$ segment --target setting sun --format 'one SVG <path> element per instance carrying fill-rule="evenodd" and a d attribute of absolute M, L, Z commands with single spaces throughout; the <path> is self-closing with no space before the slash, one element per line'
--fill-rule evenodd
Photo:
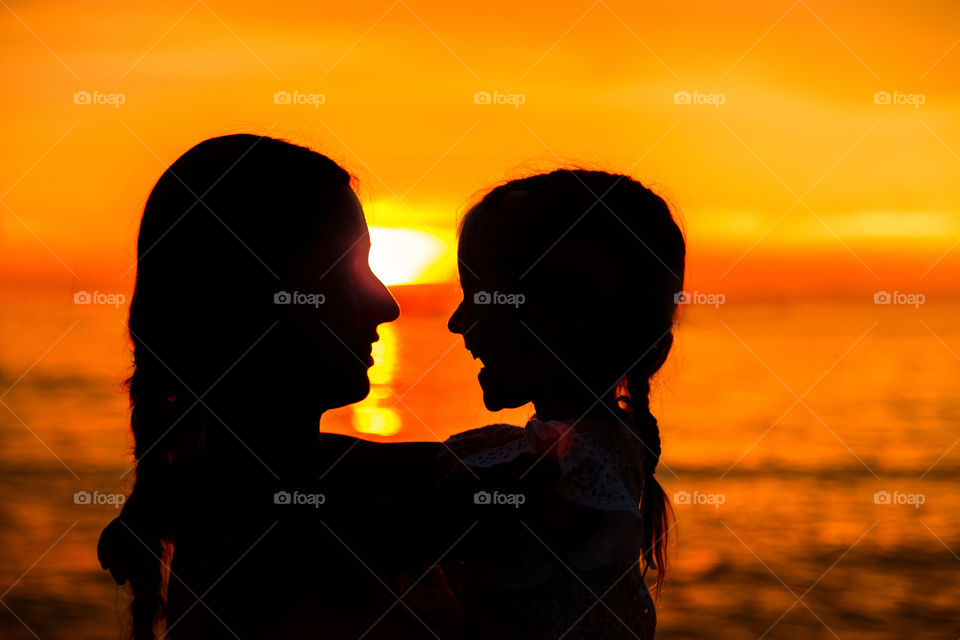
<path fill-rule="evenodd" d="M 442 265 L 437 264 L 441 257 L 450 252 L 452 248 L 439 237 L 428 232 L 405 228 L 370 227 L 371 240 L 370 268 L 385 285 L 410 284 L 443 280 Z"/>

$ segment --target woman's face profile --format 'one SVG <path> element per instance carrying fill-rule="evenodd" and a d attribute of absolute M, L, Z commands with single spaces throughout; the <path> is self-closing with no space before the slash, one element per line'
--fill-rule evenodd
<path fill-rule="evenodd" d="M 289 341 L 290 356 L 300 364 L 303 389 L 320 409 L 336 408 L 361 400 L 368 394 L 370 386 L 367 370 L 373 364 L 372 343 L 378 340 L 377 325 L 395 320 L 399 315 L 399 307 L 389 291 L 369 268 L 370 239 L 361 204 L 352 189 L 347 188 L 332 208 L 316 237 L 311 242 L 302 268 L 293 280 L 294 289 L 283 302 L 285 317 L 293 328 L 293 340 Z"/>

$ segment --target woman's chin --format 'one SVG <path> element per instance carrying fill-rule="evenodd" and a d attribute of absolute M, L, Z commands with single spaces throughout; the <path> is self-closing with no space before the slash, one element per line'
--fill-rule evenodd
<path fill-rule="evenodd" d="M 351 387 L 349 391 L 350 397 L 349 401 L 343 404 L 350 404 L 361 401 L 369 395 L 371 388 L 371 383 L 365 371 L 363 375 L 352 382 Z"/>
<path fill-rule="evenodd" d="M 327 408 L 331 409 L 343 407 L 360 401 L 368 396 L 371 389 L 371 385 L 369 379 L 364 371 L 363 376 L 352 376 L 343 378 L 336 384 L 334 388 L 328 388 L 322 394 L 325 398 L 325 404 Z"/>

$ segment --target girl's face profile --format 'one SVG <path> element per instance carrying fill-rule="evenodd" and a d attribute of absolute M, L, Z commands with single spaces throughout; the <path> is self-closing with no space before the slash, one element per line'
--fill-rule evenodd
<path fill-rule="evenodd" d="M 463 335 L 465 346 L 483 365 L 478 377 L 486 408 L 491 411 L 518 407 L 533 400 L 545 369 L 545 353 L 528 327 L 538 324 L 533 313 L 534 301 L 520 289 L 519 283 L 509 284 L 500 274 L 502 257 L 495 257 L 493 249 L 500 233 L 494 227 L 483 224 L 462 237 L 458 260 L 463 299 L 448 321 L 448 330 Z"/>
<path fill-rule="evenodd" d="M 478 217 L 462 235 L 458 256 L 463 299 L 448 321 L 448 329 L 464 336 L 465 347 L 484 365 L 478 377 L 487 410 L 496 411 L 545 400 L 554 407 L 576 399 L 576 403 L 590 402 L 619 376 L 611 376 L 610 354 L 616 352 L 622 326 L 613 267 L 603 250 L 562 236 L 565 241 L 512 237 L 518 232 L 508 223 L 519 215 L 521 207 L 532 206 L 527 195 L 515 194 L 501 203 L 496 211 L 475 211 Z"/>

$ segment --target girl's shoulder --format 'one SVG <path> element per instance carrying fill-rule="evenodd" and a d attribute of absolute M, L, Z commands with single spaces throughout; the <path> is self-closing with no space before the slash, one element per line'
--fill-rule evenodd
<path fill-rule="evenodd" d="M 496 423 L 468 430 L 452 435 L 446 441 L 446 443 L 473 442 L 487 442 L 494 443 L 499 441 L 504 442 L 515 439 L 522 438 L 524 433 L 524 428 L 519 426 L 503 423 Z"/>
<path fill-rule="evenodd" d="M 619 454 L 633 461 L 642 450 L 642 444 L 638 435 L 631 431 L 626 425 L 594 421 L 580 421 L 571 430 L 571 443 L 583 446 L 597 452 Z"/>
<path fill-rule="evenodd" d="M 560 475 L 553 482 L 553 487 L 562 497 L 581 506 L 607 511 L 627 512 L 637 517 L 643 482 L 643 449 L 639 437 L 621 425 L 587 421 L 571 422 L 551 421 L 543 422 L 534 418 L 524 427 L 505 424 L 495 424 L 461 433 L 451 437 L 444 444 L 467 468 L 486 469 L 500 467 L 527 456 L 538 462 L 546 458 L 555 462 Z"/>
<path fill-rule="evenodd" d="M 581 422 L 567 432 L 557 445 L 557 457 L 562 476 L 556 486 L 557 491 L 566 498 L 580 505 L 607 511 L 627 512 L 640 518 L 639 506 L 643 485 L 643 449 L 638 437 L 625 427 L 613 424 L 590 422 Z"/>

